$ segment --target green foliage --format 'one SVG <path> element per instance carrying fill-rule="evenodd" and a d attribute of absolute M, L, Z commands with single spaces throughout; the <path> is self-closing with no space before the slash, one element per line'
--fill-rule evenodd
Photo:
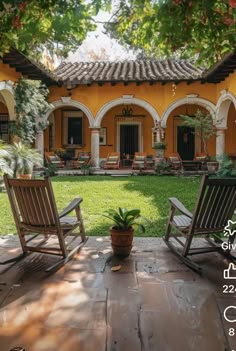
<path fill-rule="evenodd" d="M 35 149 L 31 148 L 31 146 L 20 142 L 18 143 L 14 143 L 13 145 L 9 145 L 7 146 L 7 150 L 10 156 L 9 160 L 10 166 L 13 172 L 14 177 L 16 177 L 23 174 L 31 174 L 34 166 L 42 167 L 43 165 L 43 158 L 41 154 Z"/>
<path fill-rule="evenodd" d="M 208 149 L 207 147 L 209 139 L 216 133 L 212 117 L 209 113 L 204 113 L 200 110 L 198 109 L 195 114 L 195 115 L 191 116 L 185 115 L 180 115 L 181 118 L 186 126 L 194 128 L 194 132 L 200 139 L 203 145 L 204 151 L 208 157 Z"/>
<path fill-rule="evenodd" d="M 171 169 L 171 163 L 166 161 L 161 161 L 163 162 L 158 162 L 156 166 L 156 173 L 159 175 L 163 173 L 169 173 Z"/>
<path fill-rule="evenodd" d="M 158 142 L 154 143 L 153 148 L 153 149 L 166 150 L 167 146 L 167 145 L 165 141 L 161 141 L 163 142 Z"/>
<path fill-rule="evenodd" d="M 6 0 L 0 2 L 0 55 L 9 50 L 11 46 L 18 48 L 25 53 L 30 55 L 38 53 L 39 54 L 47 48 L 51 52 L 55 53 L 59 55 L 66 56 L 69 51 L 78 47 L 86 36 L 87 32 L 93 30 L 96 26 L 92 17 L 98 12 L 100 8 L 108 8 L 110 0 L 92 0 L 88 1 L 78 0 L 30 0 L 26 1 L 18 0 Z"/>
<path fill-rule="evenodd" d="M 36 81 L 28 80 L 21 78 L 17 83 L 15 87 L 15 98 L 16 104 L 15 108 L 16 116 L 16 127 L 15 133 L 26 143 L 32 143 L 35 139 L 37 131 L 42 130 L 46 128 L 46 124 L 44 121 L 44 115 L 51 105 L 47 102 L 47 98 L 49 91 L 40 81 Z"/>
<path fill-rule="evenodd" d="M 91 174 L 90 173 L 91 165 L 89 164 L 83 164 L 79 167 L 81 168 L 81 172 L 85 175 Z"/>
<path fill-rule="evenodd" d="M 236 176 L 236 163 L 231 160 L 226 154 L 223 154 L 222 157 L 220 164 L 220 167 L 217 173 L 218 176 L 222 178 L 229 177 L 235 178 Z"/>
<path fill-rule="evenodd" d="M 235 26 L 236 28 L 236 0 L 161 0 L 157 1 L 151 0 L 131 0 L 129 1 L 121 0 L 113 18 L 113 21 L 106 26 L 112 36 L 118 38 L 123 43 L 130 45 L 135 48 L 144 48 L 148 56 L 155 57 L 176 55 L 178 57 L 191 59 L 196 58 L 202 63 L 210 65 L 222 58 L 225 53 L 231 51 L 236 45 Z"/>
<path fill-rule="evenodd" d="M 118 211 L 117 211 L 113 209 L 108 210 L 107 214 L 103 216 L 106 217 L 112 220 L 114 224 L 114 228 L 117 229 L 125 231 L 134 226 L 138 226 L 144 233 L 145 231 L 145 227 L 141 224 L 135 221 L 140 218 L 141 218 L 140 210 L 138 209 L 128 210 L 125 208 L 120 208 L 120 206 Z"/>
<path fill-rule="evenodd" d="M 8 151 L 7 146 L 1 139 L 0 142 L 0 176 L 4 174 L 13 175 L 13 172 L 9 165 L 9 163 L 10 155 Z"/>
<path fill-rule="evenodd" d="M 55 176 L 56 174 L 57 168 L 55 164 L 48 164 L 46 168 L 44 170 L 44 175 L 47 176 Z"/>

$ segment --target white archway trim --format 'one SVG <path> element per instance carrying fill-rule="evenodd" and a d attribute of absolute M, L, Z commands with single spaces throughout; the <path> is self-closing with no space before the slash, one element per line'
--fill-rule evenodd
<path fill-rule="evenodd" d="M 207 100 L 202 98 L 197 97 L 197 95 L 192 94 L 185 97 L 186 98 L 179 99 L 177 100 L 173 103 L 164 111 L 163 116 L 161 120 L 161 126 L 166 129 L 167 121 L 172 111 L 178 107 L 184 105 L 193 105 L 193 104 L 201 106 L 207 109 L 212 116 L 215 117 L 215 111 L 216 109 L 214 104 Z"/>
<path fill-rule="evenodd" d="M 130 104 L 139 106 L 145 109 L 151 116 L 153 118 L 154 124 L 160 120 L 160 118 L 157 112 L 151 104 L 141 99 L 132 97 L 132 95 L 123 95 L 123 97 L 121 98 L 115 99 L 110 101 L 103 106 L 98 112 L 95 119 L 95 126 L 99 128 L 101 126 L 101 122 L 105 114 L 112 108 L 119 105 L 130 105 Z"/>
<path fill-rule="evenodd" d="M 221 92 L 221 96 L 219 98 L 217 102 L 216 109 L 216 124 L 217 128 L 221 128 L 225 129 L 227 128 L 227 124 L 228 114 L 231 103 L 233 103 L 233 104 L 236 110 L 236 99 L 234 95 L 226 90 L 222 90 Z"/>
<path fill-rule="evenodd" d="M 0 93 L 3 97 L 7 108 L 8 109 L 9 117 L 10 120 L 14 120 L 15 118 L 15 100 L 14 95 L 13 82 L 11 81 L 1 81 L 0 84 Z"/>
<path fill-rule="evenodd" d="M 1 81 L 0 84 L 0 92 L 1 90 L 5 90 L 9 91 L 14 97 L 13 82 L 11 81 Z"/>
<path fill-rule="evenodd" d="M 47 120 L 48 119 L 50 114 L 58 108 L 63 107 L 67 107 L 72 106 L 79 109 L 84 112 L 89 121 L 89 126 L 91 129 L 94 125 L 94 118 L 92 113 L 85 105 L 78 101 L 71 99 L 65 100 L 63 97 L 63 99 L 55 101 L 51 103 L 52 107 L 52 108 L 48 110 L 45 116 L 45 120 Z"/>

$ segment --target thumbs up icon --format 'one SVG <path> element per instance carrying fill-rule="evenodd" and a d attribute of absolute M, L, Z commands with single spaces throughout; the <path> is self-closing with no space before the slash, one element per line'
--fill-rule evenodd
<path fill-rule="evenodd" d="M 236 279 L 236 268 L 233 263 L 230 263 L 228 269 L 225 269 L 223 272 L 224 279 Z"/>

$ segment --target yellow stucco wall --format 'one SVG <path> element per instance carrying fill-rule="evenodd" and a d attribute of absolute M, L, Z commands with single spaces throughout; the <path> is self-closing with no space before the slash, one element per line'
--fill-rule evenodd
<path fill-rule="evenodd" d="M 0 113 L 7 114 L 8 113 L 8 109 L 7 109 L 6 105 L 1 102 L 0 103 Z"/>
<path fill-rule="evenodd" d="M 236 155 L 236 112 L 233 103 L 231 103 L 227 120 L 227 128 L 225 132 L 225 150 L 227 153 Z"/>
<path fill-rule="evenodd" d="M 170 83 L 163 85 L 159 83 L 152 85 L 145 83 L 138 86 L 134 83 L 131 83 L 126 86 L 120 82 L 114 86 L 109 83 L 107 83 L 102 86 L 95 84 L 88 86 L 79 86 L 72 90 L 71 99 L 76 100 L 86 105 L 95 117 L 98 111 L 109 101 L 120 98 L 124 95 L 132 95 L 136 98 L 146 101 L 152 105 L 158 113 L 160 117 L 167 107 L 172 103 L 179 99 L 185 98 L 187 94 L 196 94 L 200 97 L 208 100 L 213 103 L 216 103 L 216 85 L 202 84 L 197 82 L 189 85 L 184 82 L 182 82 L 177 85 Z M 61 96 L 67 96 L 68 94 L 64 87 L 52 87 L 50 90 L 50 100 L 51 102 L 59 100 Z"/>
<path fill-rule="evenodd" d="M 156 110 L 160 118 L 161 118 L 168 107 L 190 94 L 196 94 L 199 98 L 204 99 L 216 105 L 223 91 L 229 92 L 236 96 L 236 71 L 222 82 L 218 84 L 213 84 L 196 82 L 191 84 L 181 82 L 176 85 L 172 83 L 161 84 L 155 82 L 152 86 L 148 83 L 143 83 L 139 85 L 132 83 L 126 85 L 119 83 L 113 86 L 109 82 L 103 85 L 93 84 L 90 86 L 79 86 L 71 91 L 71 99 L 85 105 L 91 112 L 94 119 L 98 112 L 103 106 L 112 101 L 120 98 L 124 95 L 130 95 L 147 103 Z M 101 126 L 107 128 L 107 141 L 106 145 L 100 145 L 100 157 L 104 158 L 108 153 L 117 149 L 117 132 L 115 115 L 119 114 L 121 110 L 121 106 L 117 106 L 112 108 L 104 115 Z M 142 107 L 132 105 L 133 113 L 146 115 L 142 122 L 143 138 L 143 150 L 149 154 L 153 154 L 152 143 L 152 129 L 154 125 L 152 116 Z M 225 141 L 226 151 L 232 154 L 236 152 L 235 138 L 236 126 L 236 111 L 232 104 L 229 111 Z M 166 135 L 167 148 L 166 155 L 176 151 L 176 144 L 174 128 L 174 116 L 182 113 L 186 113 L 186 105 L 175 109 L 170 115 L 167 122 Z M 54 149 L 63 147 L 63 120 L 62 118 L 63 108 L 59 108 L 54 111 L 55 123 L 55 140 Z M 11 68 L 0 60 L 0 81 L 16 81 L 21 77 L 21 73 L 16 72 L 15 69 Z M 83 136 L 84 146 L 76 151 L 91 151 L 91 132 L 88 119 L 85 115 L 84 120 Z M 61 101 L 61 96 L 68 96 L 68 91 L 63 87 L 52 86 L 50 89 L 50 94 L 49 98 L 50 102 Z M 208 144 L 211 156 L 215 154 L 216 150 L 215 146 L 216 142 L 215 137 L 212 137 Z M 45 149 L 49 149 L 49 134 L 47 129 L 44 134 L 45 138 Z M 199 106 L 194 106 L 188 105 L 188 113 L 193 114 Z M 6 105 L 0 102 L 0 113 L 7 113 Z M 68 105 L 65 109 L 74 109 L 76 108 Z"/>
<path fill-rule="evenodd" d="M 126 86 L 121 82 L 113 86 L 109 83 L 100 86 L 96 84 L 89 86 L 79 86 L 72 90 L 71 97 L 72 101 L 77 101 L 85 105 L 91 112 L 94 119 L 99 110 L 107 103 L 120 98 L 124 95 L 132 95 L 133 97 L 149 103 L 157 112 L 160 118 L 161 118 L 167 108 L 174 103 L 190 94 L 195 94 L 200 98 L 205 99 L 214 104 L 217 102 L 217 88 L 215 84 L 202 84 L 197 82 L 192 84 L 188 84 L 182 82 L 176 85 L 171 83 L 163 85 L 160 83 L 153 84 L 145 83 L 138 85 L 131 83 Z M 104 158 L 110 152 L 117 150 L 117 131 L 114 115 L 121 113 L 121 105 L 111 108 L 104 116 L 100 127 L 107 127 L 107 145 L 100 145 L 100 157 Z M 145 118 L 142 123 L 143 127 L 143 150 L 149 154 L 153 154 L 152 143 L 152 129 L 154 126 L 153 118 L 144 108 L 131 104 L 134 114 L 145 114 Z M 186 107 L 179 107 L 172 112 L 168 120 L 166 132 L 166 139 L 168 146 L 166 153 L 167 155 L 176 149 L 174 138 L 174 133 L 173 116 L 176 114 L 186 113 Z M 52 87 L 50 90 L 50 101 L 53 102 L 60 100 L 61 96 L 67 96 L 68 94 L 64 87 Z M 58 128 L 57 135 L 57 147 L 61 147 L 60 143 L 61 127 L 60 117 L 57 117 Z M 213 137 L 209 143 L 209 150 L 211 155 L 215 155 L 215 138 Z M 194 113 L 199 106 L 192 106 L 188 105 L 189 113 Z M 91 134 L 89 130 L 89 134 L 86 138 Z"/>
<path fill-rule="evenodd" d="M 16 81 L 22 76 L 21 73 L 17 72 L 16 71 L 16 70 L 12 68 L 7 64 L 4 64 L 1 59 L 0 62 L 0 81 L 2 81 L 6 80 L 6 81 L 10 80 L 14 82 Z"/>

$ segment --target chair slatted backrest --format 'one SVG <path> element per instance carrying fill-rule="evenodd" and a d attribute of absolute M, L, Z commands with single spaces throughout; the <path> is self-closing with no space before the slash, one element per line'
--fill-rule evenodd
<path fill-rule="evenodd" d="M 233 215 L 236 208 L 236 179 L 217 179 L 215 178 L 209 179 L 206 175 L 202 180 L 197 203 L 194 211 L 192 227 L 198 229 L 202 230 L 207 229 L 212 230 L 216 229 L 219 230 L 223 229 L 227 225 L 227 221 L 232 218 Z"/>
<path fill-rule="evenodd" d="M 48 227 L 54 227 L 59 225 L 58 213 L 52 188 L 49 178 L 41 180 L 32 179 L 28 180 L 22 179 L 9 179 L 5 176 L 4 178 L 14 217 L 18 224 L 23 224 L 27 226 Z"/>

